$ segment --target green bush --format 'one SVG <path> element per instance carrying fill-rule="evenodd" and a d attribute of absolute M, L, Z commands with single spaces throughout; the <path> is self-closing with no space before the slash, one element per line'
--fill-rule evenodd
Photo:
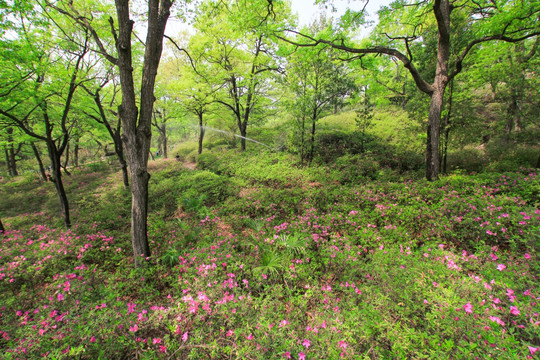
<path fill-rule="evenodd" d="M 186 192 L 185 196 L 190 197 L 204 195 L 206 204 L 212 206 L 225 200 L 236 193 L 237 189 L 234 183 L 228 177 L 221 176 L 209 171 L 204 170 L 195 172 L 189 179 L 186 184 L 189 188 Z"/>

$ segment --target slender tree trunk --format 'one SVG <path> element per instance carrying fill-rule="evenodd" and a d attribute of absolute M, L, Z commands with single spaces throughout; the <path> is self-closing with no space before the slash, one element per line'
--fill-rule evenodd
<path fill-rule="evenodd" d="M 75 146 L 74 144 L 73 159 L 74 165 L 75 167 L 79 167 L 79 139 L 76 139 Z"/>
<path fill-rule="evenodd" d="M 66 174 L 66 175 L 70 176 L 71 174 L 67 169 L 69 163 L 70 147 L 70 143 L 68 142 L 66 147 L 65 154 L 65 160 L 63 166 L 62 164 L 62 168 Z"/>
<path fill-rule="evenodd" d="M 119 162 L 121 166 L 123 182 L 124 188 L 129 188 L 129 183 L 128 168 L 124 154 L 124 151 L 121 137 L 119 133 L 120 128 L 113 132 L 111 128 L 110 132 L 114 142 L 115 152 L 117 156 Z"/>
<path fill-rule="evenodd" d="M 453 97 L 453 91 L 454 83 L 453 78 L 450 83 L 448 98 L 448 107 L 446 115 L 444 117 L 443 129 L 444 133 L 444 142 L 442 152 L 442 168 L 443 173 L 447 173 L 447 152 L 449 139 L 450 125 L 450 119 L 452 111 Z"/>
<path fill-rule="evenodd" d="M 0 232 L 3 233 L 5 232 L 5 229 L 1 220 L 0 218 Z"/>
<path fill-rule="evenodd" d="M 11 127 L 7 127 L 6 131 L 8 136 L 7 137 L 8 144 L 6 148 L 6 157 L 8 169 L 8 173 L 12 176 L 17 176 L 19 175 L 17 170 L 16 159 L 15 157 L 17 152 L 14 147 L 13 142 L 13 128 Z M 19 149 L 20 151 L 20 146 Z"/>
<path fill-rule="evenodd" d="M 203 150 L 203 141 L 205 133 L 205 130 L 203 122 L 203 114 L 204 113 L 200 112 L 198 114 L 199 124 L 199 128 L 200 130 L 199 135 L 198 148 L 198 152 L 199 156 L 202 152 Z"/>
<path fill-rule="evenodd" d="M 39 153 L 39 151 L 36 146 L 35 143 L 32 143 L 31 145 L 35 156 L 38 163 L 41 175 L 44 181 L 47 182 L 48 180 L 47 176 L 41 157 Z"/>
<path fill-rule="evenodd" d="M 48 140 L 47 143 L 49 157 L 51 161 L 51 165 L 52 181 L 54 183 L 60 203 L 62 212 L 64 216 L 64 223 L 67 229 L 71 227 L 71 221 L 70 216 L 69 205 L 66 193 L 63 184 L 62 180 L 61 165 L 61 155 L 58 151 L 56 145 L 53 140 Z"/>
<path fill-rule="evenodd" d="M 162 151 L 164 159 L 166 159 L 168 158 L 168 154 L 167 150 L 168 144 L 166 123 L 164 121 L 163 125 L 162 130 Z"/>
<path fill-rule="evenodd" d="M 301 125 L 301 143 L 300 154 L 301 162 L 304 163 L 305 157 L 305 115 L 302 116 Z"/>
<path fill-rule="evenodd" d="M 309 162 L 310 164 L 313 160 L 314 156 L 315 138 L 316 124 L 316 114 L 315 116 L 312 120 L 311 134 L 310 143 L 310 149 Z"/>
<path fill-rule="evenodd" d="M 240 126 L 241 144 L 241 150 L 242 152 L 246 150 L 246 146 L 247 128 L 247 123 L 243 123 L 241 127 Z"/>

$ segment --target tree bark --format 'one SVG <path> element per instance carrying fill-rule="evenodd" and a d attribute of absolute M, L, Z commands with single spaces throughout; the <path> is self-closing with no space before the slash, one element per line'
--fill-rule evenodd
<path fill-rule="evenodd" d="M 18 150 L 15 150 L 13 143 L 13 128 L 11 127 L 7 127 L 6 130 L 8 136 L 7 138 L 8 142 L 8 146 L 6 148 L 6 158 L 8 169 L 8 173 L 12 176 L 18 176 L 19 174 L 17 170 L 16 159 L 15 157 L 19 150 L 20 152 L 20 146 Z"/>
<path fill-rule="evenodd" d="M 1 233 L 5 232 L 5 229 L 1 220 L 0 218 L 0 231 Z"/>
<path fill-rule="evenodd" d="M 132 205 L 131 214 L 131 236 L 136 268 L 141 266 L 151 255 L 147 234 L 148 186 L 150 175 L 147 170 L 149 152 L 151 141 L 151 124 L 153 108 L 155 98 L 154 93 L 155 79 L 162 52 L 164 32 L 172 4 L 171 0 L 148 0 L 148 27 L 144 57 L 140 96 L 140 114 L 137 107 L 133 74 L 131 37 L 134 23 L 130 18 L 129 5 L 128 0 L 115 0 L 116 5 L 119 30 L 116 45 L 118 53 L 118 64 L 122 94 L 122 103 L 118 110 L 123 126 L 122 139 L 131 178 Z"/>
<path fill-rule="evenodd" d="M 67 197 L 64 186 L 63 187 L 61 168 L 61 154 L 58 149 L 54 141 L 51 139 L 47 141 L 48 152 L 51 163 L 51 170 L 52 182 L 54 183 L 58 198 L 60 202 L 61 208 L 64 218 L 64 223 L 67 229 L 71 228 L 71 223 L 69 205 Z"/>
<path fill-rule="evenodd" d="M 449 140 L 450 124 L 451 113 L 452 113 L 453 96 L 454 80 L 452 79 L 450 83 L 450 87 L 448 97 L 448 107 L 447 112 L 444 118 L 443 128 L 444 134 L 444 140 L 442 152 L 442 169 L 443 173 L 447 173 L 447 153 Z"/>
<path fill-rule="evenodd" d="M 197 113 L 199 121 L 199 128 L 200 130 L 199 135 L 198 148 L 198 152 L 199 156 L 202 152 L 203 150 L 203 141 L 205 133 L 205 130 L 203 120 L 203 113 L 202 111 Z"/>
<path fill-rule="evenodd" d="M 35 145 L 35 143 L 32 143 L 31 145 L 35 156 L 38 163 L 41 175 L 44 181 L 47 182 L 48 180 L 47 176 L 41 157 L 39 153 L 39 151 Z"/>

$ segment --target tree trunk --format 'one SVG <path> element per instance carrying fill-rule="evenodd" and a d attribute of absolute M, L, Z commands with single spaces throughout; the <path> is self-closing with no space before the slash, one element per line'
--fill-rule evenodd
<path fill-rule="evenodd" d="M 12 176 L 17 176 L 19 175 L 17 169 L 15 156 L 18 151 L 15 150 L 13 144 L 13 128 L 11 127 L 7 127 L 6 131 L 8 136 L 7 137 L 8 144 L 6 148 L 6 158 L 8 169 L 8 173 Z"/>
<path fill-rule="evenodd" d="M 247 123 L 243 123 L 241 127 L 240 126 L 241 144 L 241 150 L 242 152 L 246 150 L 246 146 L 247 128 Z"/>
<path fill-rule="evenodd" d="M 47 176 L 41 157 L 37 148 L 34 143 L 31 144 L 35 156 L 38 163 L 41 175 L 44 181 L 47 182 L 48 180 Z"/>
<path fill-rule="evenodd" d="M 58 151 L 56 145 L 53 140 L 48 140 L 47 143 L 49 157 L 51 161 L 51 165 L 52 181 L 54 183 L 60 203 L 62 212 L 64 216 L 64 221 L 65 227 L 69 229 L 71 225 L 69 205 L 66 193 L 63 184 L 62 180 L 61 165 L 61 155 Z"/>
<path fill-rule="evenodd" d="M 448 98 L 448 108 L 444 118 L 443 128 L 444 134 L 444 142 L 442 152 L 442 168 L 443 173 L 447 173 L 447 152 L 449 139 L 450 125 L 450 119 L 452 111 L 453 97 L 454 80 L 452 79 L 450 83 Z"/>
<path fill-rule="evenodd" d="M 153 108 L 155 99 L 154 91 L 156 75 L 162 52 L 165 27 L 170 14 L 171 0 L 148 0 L 148 28 L 146 41 L 140 92 L 140 114 L 138 110 L 134 84 L 131 39 L 134 22 L 130 17 L 129 2 L 124 0 L 115 0 L 119 29 L 116 45 L 118 56 L 117 64 L 119 71 L 122 94 L 122 103 L 118 110 L 123 127 L 122 139 L 131 178 L 132 205 L 131 214 L 131 236 L 136 268 L 140 266 L 151 256 L 147 235 L 148 187 L 150 176 L 147 170 L 149 153 L 152 133 L 151 128 Z"/>
<path fill-rule="evenodd" d="M 198 148 L 198 152 L 199 156 L 202 152 L 203 150 L 203 141 L 205 133 L 205 131 L 203 121 L 203 114 L 201 111 L 199 114 L 198 112 L 199 124 L 199 128 L 200 130 L 199 135 Z"/>
<path fill-rule="evenodd" d="M 433 181 L 438 180 L 439 170 L 439 146 L 440 126 L 442 109 L 444 93 L 444 89 L 438 89 L 432 94 L 428 119 L 427 136 L 426 165 L 426 177 L 428 181 Z"/>
<path fill-rule="evenodd" d="M 162 128 L 162 152 L 164 159 L 167 159 L 168 157 L 167 146 L 168 148 L 167 133 L 166 124 L 164 121 Z"/>
<path fill-rule="evenodd" d="M 79 167 L 79 139 L 76 139 L 76 140 L 73 153 L 73 158 L 74 165 L 75 167 Z"/>
<path fill-rule="evenodd" d="M 1 220 L 0 218 L 0 231 L 1 233 L 5 232 L 5 229 Z"/>
<path fill-rule="evenodd" d="M 136 168 L 131 165 L 130 168 L 132 197 L 131 224 L 131 228 L 132 246 L 135 257 L 135 262 L 136 266 L 139 266 L 145 262 L 149 258 L 151 254 L 147 237 L 147 223 L 148 201 L 148 183 L 151 175 L 146 170 L 146 165 L 144 168 Z"/>
<path fill-rule="evenodd" d="M 314 156 L 314 146 L 315 140 L 316 122 L 316 115 L 312 120 L 311 136 L 310 141 L 310 149 L 309 162 L 310 164 L 313 160 Z"/>

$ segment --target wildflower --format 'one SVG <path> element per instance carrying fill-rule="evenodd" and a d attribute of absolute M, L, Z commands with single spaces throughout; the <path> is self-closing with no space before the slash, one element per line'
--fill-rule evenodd
<path fill-rule="evenodd" d="M 96 339 L 95 336 L 93 336 L 90 338 L 90 342 L 94 343 L 95 341 L 96 343 Z"/>
<path fill-rule="evenodd" d="M 188 340 L 188 331 L 186 331 L 182 336 L 182 341 L 185 342 Z"/>
<path fill-rule="evenodd" d="M 166 346 L 160 345 L 159 348 L 160 348 L 160 352 L 165 353 L 167 353 L 167 349 Z"/>
<path fill-rule="evenodd" d="M 424 304 L 428 304 L 428 303 L 427 299 L 424 299 Z"/>
<path fill-rule="evenodd" d="M 491 252 L 490 256 L 494 262 L 495 261 L 498 259 L 498 256 L 492 253 Z"/>
<path fill-rule="evenodd" d="M 498 264 L 497 269 L 500 271 L 502 271 L 507 268 L 506 267 L 504 264 Z"/>
<path fill-rule="evenodd" d="M 470 302 L 468 302 L 463 306 L 463 310 L 464 309 L 466 313 L 472 313 L 472 308 L 473 310 L 472 304 L 471 306 Z"/>
<path fill-rule="evenodd" d="M 339 341 L 338 344 L 340 348 L 345 349 L 346 349 L 348 344 L 344 341 Z"/>
<path fill-rule="evenodd" d="M 514 306 L 510 306 L 510 310 L 511 314 L 516 315 L 516 316 L 520 314 L 520 310 L 516 308 L 518 307 Z"/>
<path fill-rule="evenodd" d="M 537 348 L 530 346 L 528 346 L 529 352 L 530 350 L 531 355 L 533 355 L 538 351 L 540 350 L 540 347 L 535 347 Z"/>
<path fill-rule="evenodd" d="M 489 316 L 489 319 L 494 322 L 495 322 L 500 325 L 503 326 L 506 324 L 498 317 L 493 316 Z"/>
<path fill-rule="evenodd" d="M 299 352 L 301 353 L 298 353 L 299 359 L 300 360 L 305 360 L 305 354 L 303 352 Z"/>
<path fill-rule="evenodd" d="M 63 294 L 59 293 L 57 296 L 57 300 L 59 301 L 63 301 L 64 299 L 64 298 Z"/>
<path fill-rule="evenodd" d="M 255 337 L 250 333 L 247 337 L 246 335 L 246 339 L 251 340 Z"/>
<path fill-rule="evenodd" d="M 310 341 L 308 339 L 304 339 L 302 345 L 306 347 L 306 349 L 308 349 L 310 345 Z"/>
<path fill-rule="evenodd" d="M 291 359 L 291 355 L 289 351 L 287 351 L 281 356 L 287 359 Z"/>
<path fill-rule="evenodd" d="M 129 327 L 129 331 L 134 332 L 136 332 L 138 329 L 138 325 L 136 324 L 134 325 Z"/>
<path fill-rule="evenodd" d="M 526 253 L 524 255 L 525 259 L 529 260 L 531 258 L 530 254 Z"/>
<path fill-rule="evenodd" d="M 153 344 L 157 344 L 161 343 L 162 339 L 161 341 L 161 338 L 153 338 Z"/>

